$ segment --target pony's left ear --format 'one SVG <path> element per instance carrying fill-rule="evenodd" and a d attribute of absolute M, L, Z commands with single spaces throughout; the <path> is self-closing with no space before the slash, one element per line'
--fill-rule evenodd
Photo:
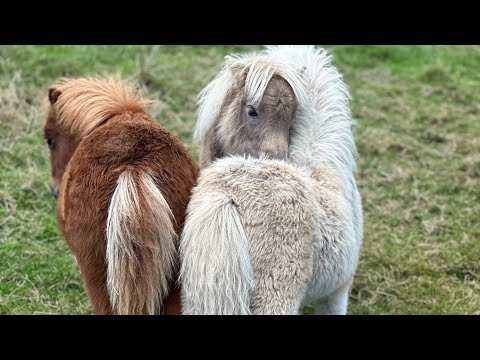
<path fill-rule="evenodd" d="M 52 105 L 56 102 L 58 98 L 61 93 L 58 89 L 51 87 L 49 89 L 49 100 Z"/>
<path fill-rule="evenodd" d="M 226 64 L 229 66 L 235 62 L 235 58 L 229 55 L 226 55 L 224 58 Z"/>
<path fill-rule="evenodd" d="M 228 55 L 223 59 L 225 59 L 225 63 L 228 68 L 231 72 L 233 75 L 237 74 L 243 67 L 237 60 L 236 58 Z"/>
<path fill-rule="evenodd" d="M 228 55 L 226 56 L 225 57 L 225 63 L 228 70 L 233 78 L 234 84 L 236 84 L 236 86 L 240 86 L 240 87 L 244 85 L 246 77 L 248 73 L 248 68 L 244 67 L 246 66 L 240 62 L 234 57 Z"/>

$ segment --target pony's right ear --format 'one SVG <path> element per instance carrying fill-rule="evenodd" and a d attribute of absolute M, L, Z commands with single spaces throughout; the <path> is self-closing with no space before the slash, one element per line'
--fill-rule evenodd
<path fill-rule="evenodd" d="M 58 98 L 61 93 L 58 89 L 51 87 L 49 89 L 49 100 L 52 105 L 56 102 Z"/>

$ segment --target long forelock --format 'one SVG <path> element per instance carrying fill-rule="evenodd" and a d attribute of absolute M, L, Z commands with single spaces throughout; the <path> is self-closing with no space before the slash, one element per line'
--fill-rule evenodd
<path fill-rule="evenodd" d="M 246 78 L 245 89 L 247 100 L 250 105 L 257 106 L 261 101 L 270 81 L 274 75 L 280 76 L 282 78 L 289 84 L 293 91 L 298 103 L 304 104 L 308 99 L 308 97 L 302 85 L 301 73 L 292 67 L 285 64 L 267 60 L 259 60 L 249 64 L 249 70 Z"/>
<path fill-rule="evenodd" d="M 248 71 L 245 82 L 245 86 L 244 89 L 248 104 L 254 106 L 258 106 L 262 99 L 266 89 L 271 79 L 276 72 L 276 68 L 275 64 L 265 62 L 261 60 L 257 60 L 247 65 Z"/>
<path fill-rule="evenodd" d="M 56 124 L 76 138 L 84 137 L 105 120 L 110 117 L 128 111 L 136 112 L 143 111 L 145 106 L 151 102 L 142 99 L 136 95 L 133 86 L 123 81 L 111 79 L 80 78 L 78 79 L 62 79 L 50 87 L 60 91 L 57 101 L 52 105 L 55 109 L 57 114 Z"/>

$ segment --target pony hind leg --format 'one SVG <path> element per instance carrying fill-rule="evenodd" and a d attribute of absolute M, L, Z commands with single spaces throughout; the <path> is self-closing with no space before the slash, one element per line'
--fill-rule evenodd
<path fill-rule="evenodd" d="M 85 251 L 81 256 L 77 256 L 77 261 L 80 267 L 86 291 L 95 314 L 100 315 L 108 315 L 113 314 L 113 309 L 112 309 L 106 285 L 106 279 L 105 258 L 94 251 Z"/>
<path fill-rule="evenodd" d="M 265 227 L 254 226 L 247 226 L 247 232 L 249 233 L 251 242 L 250 246 L 255 280 L 255 287 L 251 299 L 251 305 L 252 314 L 259 315 L 298 315 L 313 271 L 312 254 L 312 235 L 308 226 L 302 226 L 303 222 L 295 226 L 287 220 L 289 215 L 285 213 L 279 216 L 285 220 L 284 226 L 266 221 Z M 266 219 L 271 214 L 264 214 Z M 259 216 L 252 219 L 262 218 Z"/>
<path fill-rule="evenodd" d="M 253 315 L 298 315 L 301 307 L 301 302 L 307 288 L 308 277 L 306 273 L 300 274 L 288 274 L 289 270 L 286 266 L 285 272 L 274 275 L 267 276 L 260 281 L 256 282 L 255 294 L 252 297 L 251 307 Z"/>
<path fill-rule="evenodd" d="M 315 315 L 346 315 L 347 313 L 348 300 L 350 291 L 351 283 L 348 283 L 347 285 L 338 289 L 328 296 L 319 300 L 315 304 Z"/>

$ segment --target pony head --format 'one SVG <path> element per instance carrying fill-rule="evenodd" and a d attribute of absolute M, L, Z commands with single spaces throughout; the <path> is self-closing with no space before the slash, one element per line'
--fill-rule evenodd
<path fill-rule="evenodd" d="M 141 99 L 135 95 L 132 87 L 123 82 L 111 79 L 77 78 L 79 79 L 62 79 L 50 87 L 48 92 L 50 107 L 44 129 L 44 136 L 49 147 L 52 172 L 52 179 L 50 183 L 50 188 L 54 198 L 58 197 L 61 180 L 69 161 L 82 138 L 86 136 L 96 128 L 113 116 L 128 111 L 141 111 L 148 102 Z"/>
<path fill-rule="evenodd" d="M 298 99 L 294 89 L 298 87 L 299 80 L 298 73 L 263 56 L 237 57 L 227 56 L 224 68 L 220 73 L 199 95 L 199 101 L 198 118 L 194 136 L 195 140 L 201 141 L 201 165 L 204 166 L 214 159 L 230 155 L 243 155 L 257 157 L 264 156 L 275 159 L 285 159 L 288 154 L 290 131 L 293 124 L 298 106 Z"/>

